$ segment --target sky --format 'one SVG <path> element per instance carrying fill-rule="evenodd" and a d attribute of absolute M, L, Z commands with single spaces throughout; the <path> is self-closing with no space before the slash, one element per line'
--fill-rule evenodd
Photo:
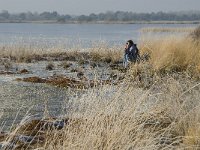
<path fill-rule="evenodd" d="M 36 12 L 52 11 L 56 11 L 61 14 L 80 15 L 82 14 L 87 15 L 91 13 L 93 13 L 97 14 L 102 12 L 111 11 L 126 11 L 139 12 L 137 13 L 144 12 L 156 12 L 161 11 L 165 12 L 176 11 L 182 11 L 199 10 L 200 12 L 200 0 L 0 0 L 0 11 L 5 10 L 7 10 L 12 13 L 27 12 L 27 11 Z"/>

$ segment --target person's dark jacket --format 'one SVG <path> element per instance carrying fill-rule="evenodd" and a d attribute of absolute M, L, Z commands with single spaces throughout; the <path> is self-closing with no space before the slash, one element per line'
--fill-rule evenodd
<path fill-rule="evenodd" d="M 125 54 L 127 55 L 129 61 L 133 62 L 137 62 L 136 61 L 139 56 L 139 51 L 136 44 L 133 44 L 133 45 L 129 47 L 129 48 L 125 50 Z"/>

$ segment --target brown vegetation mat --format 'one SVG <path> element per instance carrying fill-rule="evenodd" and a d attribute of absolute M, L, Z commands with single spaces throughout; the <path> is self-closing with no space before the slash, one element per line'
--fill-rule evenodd
<path fill-rule="evenodd" d="M 20 74 L 25 74 L 29 73 L 29 71 L 25 69 L 23 69 L 17 72 L 7 71 L 0 71 L 0 75 L 7 75 Z"/>
<path fill-rule="evenodd" d="M 30 72 L 26 69 L 23 69 L 18 72 L 21 74 L 25 74 Z"/>
<path fill-rule="evenodd" d="M 6 149 L 22 149 L 38 147 L 44 145 L 48 132 L 50 133 L 54 131 L 55 130 L 60 130 L 64 128 L 66 126 L 65 125 L 69 124 L 70 120 L 68 118 L 66 119 L 59 120 L 55 118 L 51 118 L 47 119 L 31 119 L 23 121 L 10 133 L 6 132 L 1 132 L 0 135 L 0 142 L 3 143 L 3 148 Z"/>
<path fill-rule="evenodd" d="M 15 80 L 20 81 L 36 83 L 45 83 L 56 86 L 61 87 L 66 87 L 82 89 L 86 89 L 92 87 L 98 86 L 101 85 L 110 84 L 113 82 L 110 80 L 89 80 L 85 78 L 81 79 L 83 80 L 78 80 L 64 76 L 53 76 L 46 78 L 35 77 L 37 76 L 33 77 L 31 77 L 20 79 L 22 78 L 18 78 Z"/>

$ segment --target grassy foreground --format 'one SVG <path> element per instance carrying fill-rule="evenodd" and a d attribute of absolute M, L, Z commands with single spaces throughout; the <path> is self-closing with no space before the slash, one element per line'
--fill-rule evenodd
<path fill-rule="evenodd" d="M 199 102 L 199 84 L 191 85 L 188 91 L 184 91 L 183 87 L 189 85 L 183 84 L 183 85 L 171 78 L 166 81 L 166 85 L 156 86 L 151 88 L 159 88 L 157 92 L 151 89 L 144 92 L 133 87 L 104 87 L 98 90 L 92 90 L 80 98 L 74 100 L 79 108 L 79 112 L 72 112 L 72 118 L 81 118 L 81 121 L 73 122 L 64 128 L 64 130 L 60 132 L 50 133 L 51 136 L 48 137 L 44 148 L 47 149 L 158 149 L 199 148 Z"/>
<path fill-rule="evenodd" d="M 68 117 L 73 118 L 63 129 L 59 131 L 50 129 L 45 135 L 45 141 L 41 144 L 35 145 L 31 148 L 48 149 L 72 149 L 76 150 L 81 149 L 144 149 L 200 149 L 200 129 L 199 125 L 200 121 L 200 105 L 199 101 L 200 93 L 200 47 L 198 30 L 185 37 L 177 37 L 175 36 L 158 39 L 142 39 L 139 44 L 141 55 L 147 53 L 150 57 L 148 61 L 142 61 L 138 64 L 131 65 L 127 71 L 125 79 L 119 85 L 105 85 L 101 87 L 88 89 L 84 94 L 78 96 L 72 97 L 69 103 L 71 108 Z M 43 57 L 47 55 L 52 58 L 65 55 L 67 60 L 75 55 L 80 59 L 90 58 L 94 61 L 101 61 L 109 63 L 114 63 L 121 60 L 122 56 L 121 47 L 116 53 L 116 48 L 102 48 L 98 47 L 87 53 L 79 53 L 75 51 L 69 53 L 62 52 L 49 54 L 27 54 L 31 59 L 35 55 Z M 14 53 L 0 53 L 5 57 L 11 57 L 15 61 L 22 57 Z M 12 134 L 16 134 L 19 132 L 18 127 Z"/>
<path fill-rule="evenodd" d="M 62 132 L 57 132 L 52 135 L 58 140 L 47 139 L 47 143 L 44 147 L 48 149 L 124 149 L 199 149 L 200 145 L 199 141 L 200 137 L 199 120 L 200 120 L 199 111 L 199 100 L 200 86 L 199 82 L 200 66 L 200 45 L 190 37 L 177 38 L 175 37 L 167 37 L 167 38 L 142 42 L 140 46 L 142 53 L 150 53 L 150 58 L 149 62 L 133 65 L 127 73 L 127 77 L 123 84 L 116 87 L 103 87 L 97 90 L 93 89 L 84 95 L 74 100 L 79 108 L 79 112 L 71 112 L 72 118 L 82 118 L 81 122 L 69 124 Z M 139 87 L 148 87 L 148 90 L 137 89 L 135 85 L 139 85 Z"/>

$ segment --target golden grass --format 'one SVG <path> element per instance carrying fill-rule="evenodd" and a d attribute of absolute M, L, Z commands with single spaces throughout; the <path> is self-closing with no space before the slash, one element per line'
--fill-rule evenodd
<path fill-rule="evenodd" d="M 181 71 L 181 70 L 185 71 L 189 69 L 193 68 L 193 72 L 199 70 L 200 60 L 200 55 L 199 51 L 200 49 L 200 45 L 194 43 L 194 42 L 191 37 L 171 36 L 167 36 L 169 37 L 155 38 L 150 39 L 152 40 L 147 40 L 143 39 L 141 43 L 141 52 L 144 53 L 149 53 L 150 55 L 150 60 L 149 62 L 152 66 L 155 71 L 159 71 L 164 70 L 168 71 L 169 70 Z"/>
<path fill-rule="evenodd" d="M 141 56 L 144 54 L 149 54 L 150 58 L 148 61 L 141 61 L 141 63 L 137 64 L 130 65 L 130 69 L 128 70 L 126 79 L 130 82 L 132 82 L 135 86 L 145 88 L 150 88 L 154 84 L 161 81 L 161 80 L 166 78 L 170 75 L 179 78 L 182 76 L 183 80 L 190 78 L 197 80 L 200 80 L 200 44 L 196 43 L 191 36 L 182 36 L 168 35 L 170 36 L 160 37 L 144 38 L 140 40 L 140 46 Z"/>
<path fill-rule="evenodd" d="M 21 46 L 13 45 L 15 46 L 4 46 L 0 47 L 0 58 L 6 58 L 13 61 L 18 62 L 32 62 L 44 60 L 49 61 L 53 61 L 57 60 L 66 61 L 70 60 L 71 61 L 83 61 L 83 62 L 90 59 L 90 60 L 95 61 L 100 61 L 107 62 L 107 63 L 119 61 L 123 56 L 122 57 L 123 53 L 122 47 L 118 47 L 116 46 L 110 47 L 106 44 L 105 43 L 103 44 L 95 45 L 94 44 L 92 48 L 84 49 L 84 50 L 76 48 L 69 49 L 63 48 L 51 48 L 45 49 L 41 47 Z"/>
<path fill-rule="evenodd" d="M 113 62 L 113 63 L 118 61 L 122 59 L 123 55 L 123 51 L 124 52 L 122 47 L 115 46 L 111 47 L 108 45 L 104 43 L 105 44 L 98 45 L 93 48 L 89 50 L 89 54 L 91 57 L 93 61 L 98 61 L 109 62 L 107 63 Z"/>
<path fill-rule="evenodd" d="M 190 32 L 194 31 L 194 28 L 192 27 L 184 27 L 180 28 L 179 26 L 179 28 L 165 27 L 150 27 L 146 28 L 142 28 L 140 31 L 144 33 L 149 32 Z"/>
<path fill-rule="evenodd" d="M 148 90 L 144 90 L 134 87 L 132 83 L 128 83 L 126 82 L 116 86 L 105 85 L 101 87 L 89 89 L 84 94 L 73 97 L 69 100 L 70 108 L 68 117 L 75 119 L 59 131 L 55 130 L 45 133 L 45 142 L 32 145 L 32 144 L 27 146 L 39 147 L 43 149 L 74 149 L 78 150 L 91 149 L 148 149 L 152 150 L 159 149 L 199 149 L 199 135 L 200 105 L 199 101 L 200 91 L 199 93 L 200 84 L 187 79 L 182 79 L 181 76 L 177 79 L 172 76 L 169 76 L 163 79 L 160 79 L 160 83 L 154 85 Z M 16 132 L 19 128 L 18 127 L 8 139 L 12 139 Z"/>
<path fill-rule="evenodd" d="M 39 57 L 45 54 L 51 53 L 53 52 L 54 54 L 54 50 L 44 50 L 41 48 L 35 48 L 30 46 L 26 46 L 20 45 L 22 46 L 15 45 L 11 45 L 13 46 L 4 46 L 0 47 L 0 57 L 3 58 L 7 58 L 11 60 L 13 60 L 17 62 L 31 62 L 31 60 L 36 59 L 36 61 L 38 57 L 38 59 L 42 59 Z"/>
<path fill-rule="evenodd" d="M 146 91 L 142 91 L 131 86 L 123 85 L 115 87 L 111 86 L 105 86 L 99 89 L 92 89 L 83 95 L 75 98 L 71 100 L 74 109 L 70 113 L 71 118 L 79 118 L 78 122 L 72 122 L 63 129 L 64 130 L 58 131 L 50 132 L 43 147 L 45 149 L 94 149 L 153 149 L 151 150 L 160 149 L 170 149 L 189 148 L 191 149 L 195 147 L 198 148 L 199 144 L 198 139 L 199 139 L 198 124 L 194 124 L 195 122 L 199 122 L 199 89 L 191 88 L 188 93 L 182 89 L 182 86 L 186 86 L 186 84 L 173 79 L 173 78 L 166 80 L 164 84 L 154 87 L 161 90 L 155 91 L 153 89 Z M 194 97 L 191 100 L 190 96 Z M 197 88 L 199 85 L 195 85 Z"/>
<path fill-rule="evenodd" d="M 21 145 L 25 148 L 29 147 L 39 147 L 42 149 L 94 149 L 148 149 L 152 150 L 159 149 L 192 149 L 199 148 L 199 123 L 200 118 L 199 113 L 200 107 L 199 98 L 200 94 L 199 89 L 200 84 L 193 83 L 189 80 L 184 80 L 183 83 L 181 78 L 178 80 L 169 76 L 158 84 L 153 86 L 148 90 L 143 90 L 135 87 L 129 83 L 125 83 L 115 86 L 106 85 L 98 88 L 93 88 L 86 91 L 82 95 L 71 98 L 69 104 L 70 104 L 69 117 L 74 119 L 61 130 L 50 130 L 44 133 L 45 137 L 45 142 L 36 144 L 37 143 L 30 143 L 30 145 Z M 18 127 L 10 136 L 8 140 L 12 139 L 15 134 L 25 133 L 29 136 L 29 133 L 23 131 L 21 127 Z M 40 134 L 36 132 L 36 136 Z M 40 137 L 33 137 L 36 139 Z"/>
<path fill-rule="evenodd" d="M 199 148 L 200 146 L 200 134 L 199 123 L 195 123 L 197 124 L 194 124 L 189 127 L 188 128 L 186 132 L 186 136 L 184 137 L 183 142 L 184 144 L 195 148 Z"/>

